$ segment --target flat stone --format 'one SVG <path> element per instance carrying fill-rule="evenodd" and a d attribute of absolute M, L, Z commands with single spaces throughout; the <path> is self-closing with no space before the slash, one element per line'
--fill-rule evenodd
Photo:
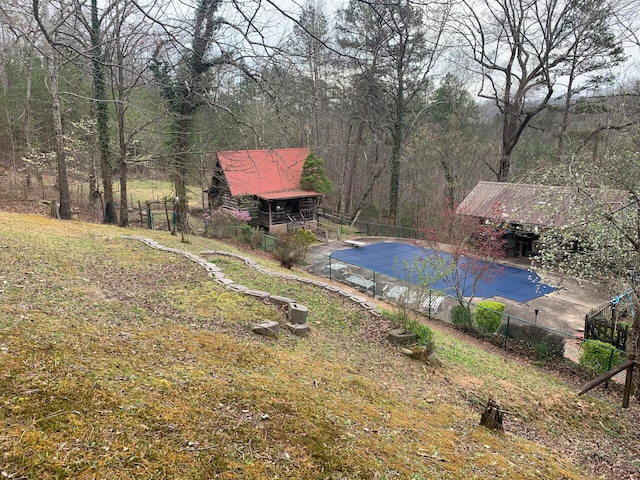
<path fill-rule="evenodd" d="M 309 334 L 309 329 L 307 323 L 301 324 L 299 324 L 287 323 L 286 326 L 289 332 L 290 332 L 296 336 L 303 337 L 307 337 Z"/>
<path fill-rule="evenodd" d="M 363 306 L 368 309 L 372 310 L 376 310 L 378 308 L 376 304 L 368 302 L 364 302 L 366 303 L 363 303 Z"/>
<path fill-rule="evenodd" d="M 221 284 L 227 286 L 225 285 L 229 285 L 235 283 L 232 279 L 226 278 L 222 277 L 224 278 L 217 278 L 216 281 Z"/>
<path fill-rule="evenodd" d="M 267 292 L 255 290 L 249 290 L 249 289 L 244 292 L 247 295 L 263 299 L 270 297 L 270 294 Z"/>
<path fill-rule="evenodd" d="M 278 296 L 273 295 L 269 297 L 269 300 L 273 303 L 279 305 L 287 305 L 295 302 L 296 301 L 288 297 Z"/>
<path fill-rule="evenodd" d="M 208 272 L 208 275 L 216 279 L 221 279 L 225 278 L 225 274 L 222 272 Z"/>
<path fill-rule="evenodd" d="M 218 252 L 214 250 L 205 250 L 198 253 L 201 255 L 216 255 Z"/>
<path fill-rule="evenodd" d="M 244 286 L 245 285 L 236 284 L 234 283 L 227 286 L 228 289 L 231 290 L 239 292 L 245 292 L 245 294 L 248 290 L 248 287 Z"/>
<path fill-rule="evenodd" d="M 257 334 L 272 337 L 277 338 L 279 331 L 279 323 L 274 321 L 268 321 L 257 324 L 252 327 L 252 331 Z"/>
<path fill-rule="evenodd" d="M 338 287 L 336 287 L 334 286 L 329 285 L 325 288 L 328 290 L 332 292 L 339 292 L 342 290 Z"/>
<path fill-rule="evenodd" d="M 216 266 L 215 264 L 209 263 L 208 262 L 204 264 L 204 265 L 207 270 L 211 272 L 221 272 L 222 270 L 221 268 Z"/>
<path fill-rule="evenodd" d="M 359 303 L 366 303 L 368 300 L 365 298 L 359 296 L 355 296 L 351 295 L 353 296 L 348 297 L 352 300 Z"/>

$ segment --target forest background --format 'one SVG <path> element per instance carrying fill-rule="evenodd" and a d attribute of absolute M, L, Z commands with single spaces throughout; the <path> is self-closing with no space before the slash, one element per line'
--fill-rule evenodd
<path fill-rule="evenodd" d="M 569 1 L 419 0 L 320 2 L 191 0 L 183 2 L 149 1 L 8 0 L 0 8 L 0 163 L 27 173 L 34 182 L 51 173 L 57 177 L 62 218 L 71 216 L 72 202 L 68 189 L 69 174 L 88 183 L 87 195 L 103 198 L 105 222 L 128 224 L 127 183 L 129 176 L 170 177 L 185 209 L 189 200 L 189 185 L 207 186 L 219 150 L 308 147 L 323 160 L 334 189 L 324 198 L 324 210 L 346 217 L 423 228 L 447 205 L 459 203 L 479 179 L 635 189 L 634 163 L 615 182 L 597 169 L 637 160 L 640 116 L 637 68 L 637 1 L 573 0 Z"/>

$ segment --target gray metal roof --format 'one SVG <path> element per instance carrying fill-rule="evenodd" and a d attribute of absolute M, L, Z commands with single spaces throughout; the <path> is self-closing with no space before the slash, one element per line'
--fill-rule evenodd
<path fill-rule="evenodd" d="M 465 215 L 524 225 L 539 226 L 560 226 L 569 224 L 578 217 L 577 213 L 579 209 L 589 208 L 589 206 L 600 208 L 604 207 L 613 214 L 623 207 L 625 198 L 624 192 L 610 189 L 581 189 L 565 186 L 554 186 L 480 181 L 458 207 L 457 212 Z"/>

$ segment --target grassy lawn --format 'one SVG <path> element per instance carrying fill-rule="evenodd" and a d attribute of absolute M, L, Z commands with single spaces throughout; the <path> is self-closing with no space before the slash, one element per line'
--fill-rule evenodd
<path fill-rule="evenodd" d="M 212 259 L 232 279 L 247 286 L 294 298 L 309 307 L 310 337 L 302 339 L 284 333 L 276 340 L 252 335 L 250 327 L 259 320 L 282 320 L 282 313 L 272 305 L 228 291 L 207 277 L 205 270 L 177 255 L 156 250 L 122 236 L 134 233 L 195 254 L 206 249 L 236 251 L 233 247 L 190 235 L 189 245 L 163 231 L 133 230 L 0 212 L 0 399 L 0 471 L 5 478 L 20 478 L 323 479 L 568 479 L 609 478 L 601 465 L 622 465 L 631 472 L 639 453 L 628 446 L 637 441 L 635 418 L 616 403 L 594 397 L 576 397 L 574 387 L 530 365 L 504 358 L 441 331 L 436 332 L 439 367 L 412 361 L 385 341 L 385 323 L 339 295 L 305 283 L 260 275 L 240 261 L 222 256 Z M 478 425 L 482 405 L 490 397 L 497 398 L 508 412 L 504 434 L 495 434 Z M 281 270 L 274 262 L 255 257 L 266 269 Z"/>

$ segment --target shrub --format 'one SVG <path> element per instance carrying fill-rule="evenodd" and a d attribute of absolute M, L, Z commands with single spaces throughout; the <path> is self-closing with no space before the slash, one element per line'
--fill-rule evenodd
<path fill-rule="evenodd" d="M 502 321 L 502 314 L 505 308 L 505 304 L 495 301 L 480 301 L 474 312 L 476 324 L 479 330 L 485 333 L 493 333 L 497 331 Z"/>
<path fill-rule="evenodd" d="M 305 259 L 309 246 L 316 241 L 315 236 L 312 232 L 300 229 L 292 235 L 283 236 L 279 238 L 274 253 L 282 266 L 289 269 L 298 264 L 301 264 Z"/>
<path fill-rule="evenodd" d="M 295 232 L 294 236 L 294 240 L 299 244 L 305 247 L 309 246 L 316 242 L 316 238 L 313 232 L 304 229 L 300 229 Z"/>
<path fill-rule="evenodd" d="M 262 242 L 263 234 L 260 230 L 255 228 L 250 225 L 242 225 L 239 229 L 238 234 L 239 232 L 238 238 L 253 249 L 259 248 Z"/>
<path fill-rule="evenodd" d="M 451 320 L 453 324 L 466 327 L 472 327 L 472 319 L 470 310 L 468 308 L 461 305 L 455 305 L 451 310 Z"/>
<path fill-rule="evenodd" d="M 425 348 L 426 355 L 430 355 L 435 349 L 435 343 L 434 339 L 433 332 L 429 327 L 417 321 L 414 321 L 410 323 L 409 329 L 412 333 L 416 335 L 416 344 L 420 346 L 424 346 Z"/>
<path fill-rule="evenodd" d="M 205 223 L 205 235 L 209 237 L 220 238 L 229 238 L 235 235 L 237 228 L 245 226 L 247 222 L 251 219 L 250 215 L 247 211 L 235 209 L 229 210 L 218 208 L 219 209 L 203 213 L 203 219 Z"/>
<path fill-rule="evenodd" d="M 607 372 L 611 368 L 617 366 L 621 361 L 621 353 L 611 345 L 607 343 L 595 340 L 588 340 L 583 343 L 582 348 L 582 352 L 579 359 L 579 363 L 584 367 L 597 375 Z"/>
<path fill-rule="evenodd" d="M 411 331 L 410 330 L 410 326 L 413 321 L 409 316 L 407 312 L 403 310 L 396 310 L 392 311 L 388 310 L 383 310 L 382 313 L 385 318 L 390 322 L 393 328 L 400 328 L 407 332 Z"/>
<path fill-rule="evenodd" d="M 531 355 L 540 360 L 547 360 L 556 357 L 564 357 L 565 338 L 560 334 L 535 324 L 511 322 L 508 327 L 508 338 L 517 343 L 524 348 L 523 354 Z M 507 324 L 502 324 L 498 331 L 503 336 L 506 334 Z"/>

